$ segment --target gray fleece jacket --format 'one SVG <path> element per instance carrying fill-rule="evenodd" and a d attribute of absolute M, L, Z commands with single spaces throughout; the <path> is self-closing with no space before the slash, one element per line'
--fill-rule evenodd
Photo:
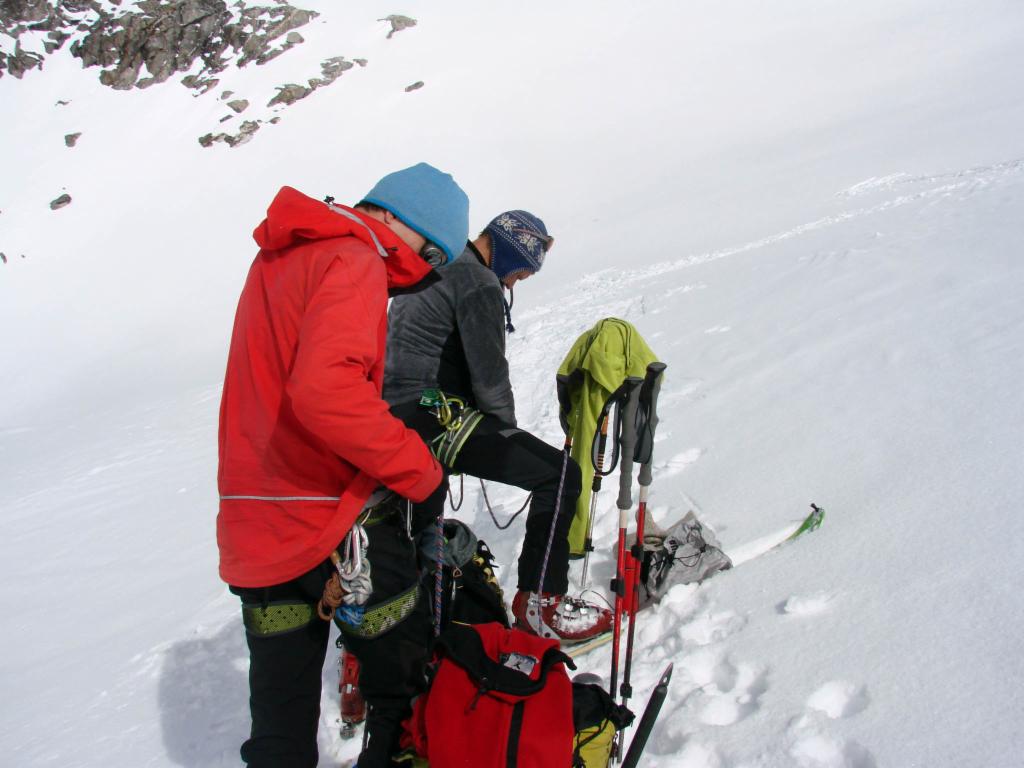
<path fill-rule="evenodd" d="M 393 298 L 389 311 L 383 396 L 392 406 L 418 400 L 424 389 L 438 388 L 449 394 L 460 396 L 479 410 L 512 425 L 516 425 L 514 401 L 505 351 L 505 325 L 504 302 L 501 283 L 470 243 L 458 258 L 438 271 L 441 278 L 422 290 Z"/>

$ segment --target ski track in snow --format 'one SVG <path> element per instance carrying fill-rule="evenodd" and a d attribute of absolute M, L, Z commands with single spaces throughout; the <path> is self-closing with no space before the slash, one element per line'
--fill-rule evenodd
<path fill-rule="evenodd" d="M 969 196 L 1024 172 L 1024 158 L 946 173 L 917 176 L 895 173 L 884 177 L 868 179 L 837 194 L 837 200 L 850 200 L 870 194 L 907 191 L 873 205 L 846 210 L 805 223 L 784 231 L 739 245 L 677 259 L 634 270 L 607 269 L 587 274 L 581 279 L 577 288 L 559 304 L 535 308 L 523 314 L 523 319 L 539 324 L 539 328 L 560 328 L 556 340 L 574 337 L 592 325 L 581 319 L 576 321 L 576 328 L 566 328 L 566 317 L 591 318 L 594 312 L 574 312 L 581 307 L 601 307 L 603 316 L 614 316 L 634 322 L 648 312 L 664 311 L 667 307 L 648 309 L 643 290 L 636 285 L 650 281 L 655 289 L 650 298 L 662 302 L 669 298 L 678 299 L 695 290 L 708 288 L 704 283 L 664 288 L 663 277 L 667 274 L 760 249 L 820 230 L 916 203 L 937 201 L 944 198 Z M 709 333 L 731 329 L 726 324 L 709 327 Z"/>

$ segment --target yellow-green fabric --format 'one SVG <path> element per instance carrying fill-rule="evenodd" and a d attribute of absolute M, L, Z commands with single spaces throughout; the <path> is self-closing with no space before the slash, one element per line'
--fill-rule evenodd
<path fill-rule="evenodd" d="M 586 768 L 607 768 L 610 764 L 610 758 L 613 739 L 616 732 L 615 726 L 608 720 L 603 720 L 599 725 L 585 728 L 576 733 L 574 743 L 574 750 L 578 755 Z"/>
<path fill-rule="evenodd" d="M 574 554 L 583 555 L 594 469 L 591 457 L 591 448 L 600 413 L 611 394 L 629 377 L 642 379 L 649 364 L 659 360 L 632 324 L 617 318 L 605 318 L 578 338 L 563 361 L 558 371 L 559 376 L 569 377 L 572 411 L 565 415 L 573 441 L 572 455 L 581 468 L 583 485 L 569 537 L 570 552 Z M 570 376 L 578 369 L 583 376 Z"/>
<path fill-rule="evenodd" d="M 265 637 L 274 636 L 298 630 L 306 626 L 316 618 L 314 605 L 301 602 L 277 602 L 266 605 L 256 604 L 242 604 L 243 625 L 250 634 Z"/>

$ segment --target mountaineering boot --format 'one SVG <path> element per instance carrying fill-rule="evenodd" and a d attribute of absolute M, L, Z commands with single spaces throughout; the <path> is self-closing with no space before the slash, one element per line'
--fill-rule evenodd
<path fill-rule="evenodd" d="M 581 642 L 611 630 L 612 614 L 610 609 L 576 598 L 548 593 L 540 593 L 538 614 L 538 595 L 527 591 L 518 591 L 511 606 L 516 628 L 544 637 L 555 637 L 567 644 Z"/>

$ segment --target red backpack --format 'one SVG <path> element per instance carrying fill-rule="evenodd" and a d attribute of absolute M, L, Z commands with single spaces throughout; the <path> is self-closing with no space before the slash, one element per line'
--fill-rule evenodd
<path fill-rule="evenodd" d="M 468 626 L 453 623 L 437 641 L 438 664 L 429 692 L 416 701 L 412 721 L 413 740 L 418 753 L 428 759 L 430 768 L 566 768 L 572 765 L 574 733 L 572 687 L 564 666 L 576 669 L 571 659 L 559 650 L 558 641 L 538 637 L 494 623 Z"/>

